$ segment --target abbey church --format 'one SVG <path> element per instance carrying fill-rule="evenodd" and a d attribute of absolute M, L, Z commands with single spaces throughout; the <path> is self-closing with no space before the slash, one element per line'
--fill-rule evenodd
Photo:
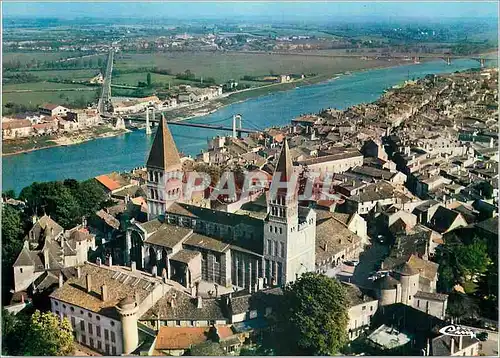
<path fill-rule="evenodd" d="M 305 272 L 315 270 L 316 228 L 316 212 L 310 208 L 299 206 L 297 189 L 279 189 L 274 200 L 269 199 L 269 194 L 265 192 L 256 200 L 245 206 L 244 210 L 229 212 L 210 209 L 194 205 L 183 198 L 183 182 L 178 173 L 182 168 L 179 154 L 165 119 L 161 119 L 147 163 L 147 199 L 150 221 L 143 223 L 136 222 L 127 230 L 125 259 L 126 263 L 135 262 L 139 268 L 178 282 L 190 290 L 200 279 L 227 287 L 233 286 L 255 291 L 268 286 L 281 285 L 292 281 Z M 281 173 L 281 182 L 289 181 L 294 172 L 290 151 L 285 139 L 274 171 Z"/>

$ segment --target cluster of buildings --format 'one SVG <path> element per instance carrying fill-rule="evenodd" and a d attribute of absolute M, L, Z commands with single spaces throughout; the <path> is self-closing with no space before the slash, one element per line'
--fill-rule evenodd
<path fill-rule="evenodd" d="M 16 118 L 2 117 L 2 135 L 4 140 L 16 139 L 60 133 L 70 132 L 92 127 L 98 125 L 101 121 L 98 111 L 92 108 L 84 109 L 69 109 L 63 106 L 55 104 L 44 104 L 39 108 L 39 112 L 34 114 L 25 115 L 21 118 Z"/>
<path fill-rule="evenodd" d="M 140 98 L 133 98 L 113 97 L 112 100 L 113 112 L 116 114 L 132 114 L 142 112 L 149 108 L 153 108 L 159 111 L 175 108 L 178 106 L 182 106 L 209 101 L 215 98 L 222 96 L 223 90 L 223 86 L 211 86 L 202 88 L 198 87 L 193 87 L 189 85 L 180 85 L 176 87 L 178 93 L 163 100 L 160 100 L 156 95 Z"/>
<path fill-rule="evenodd" d="M 436 248 L 459 229 L 498 239 L 497 207 L 498 203 L 498 136 L 495 129 L 498 113 L 498 73 L 495 69 L 436 77 L 432 76 L 389 91 L 378 101 L 341 111 L 332 109 L 295 118 L 290 125 L 243 137 L 217 137 L 209 140 L 208 149 L 195 158 L 180 155 L 164 118 L 160 122 L 145 167 L 123 174 L 114 173 L 95 177 L 115 204 L 99 211 L 77 228 L 65 231 L 48 217 L 37 219 L 14 266 L 16 291 L 31 291 L 41 286 L 50 290 L 51 311 L 71 321 L 77 342 L 105 354 L 180 355 L 206 345 L 217 345 L 222 354 L 233 354 L 249 341 L 255 341 L 272 326 L 268 319 L 282 302 L 282 287 L 306 272 L 317 272 L 343 280 L 349 303 L 348 339 L 361 339 L 377 353 L 401 352 L 412 355 L 478 355 L 479 340 L 444 336 L 436 328 L 447 326 L 448 295 L 437 291 L 439 265 L 432 261 Z M 267 185 L 249 196 L 243 195 L 243 181 L 235 180 L 236 191 L 232 195 L 222 194 L 214 183 L 189 195 L 183 175 L 191 171 L 222 167 L 235 173 L 258 172 L 270 181 L 277 172 L 283 182 L 296 175 L 312 182 L 311 193 L 304 197 L 302 185 L 279 189 L 273 197 Z M 380 258 L 378 273 L 371 273 L 378 262 L 369 262 L 369 251 L 386 244 L 388 253 Z"/>

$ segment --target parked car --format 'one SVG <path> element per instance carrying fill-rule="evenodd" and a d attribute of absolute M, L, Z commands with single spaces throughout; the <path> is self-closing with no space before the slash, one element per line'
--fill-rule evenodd
<path fill-rule="evenodd" d="M 484 341 L 488 340 L 488 333 L 483 331 L 481 332 L 480 332 L 476 334 L 476 338 L 480 340 L 480 341 Z"/>

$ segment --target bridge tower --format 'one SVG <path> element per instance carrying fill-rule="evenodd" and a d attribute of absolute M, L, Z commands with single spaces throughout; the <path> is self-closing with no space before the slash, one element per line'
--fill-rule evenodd
<path fill-rule="evenodd" d="M 447 57 L 446 60 L 447 65 L 451 65 L 451 58 L 449 57 Z"/>
<path fill-rule="evenodd" d="M 152 132 L 149 119 L 149 107 L 147 107 L 146 110 L 146 125 L 145 132 L 146 130 L 146 135 L 150 135 Z"/>
<path fill-rule="evenodd" d="M 119 118 L 118 116 L 116 122 L 115 126 L 115 129 L 126 129 L 125 122 L 123 118 L 119 116 Z"/>
<path fill-rule="evenodd" d="M 480 58 L 480 67 L 483 68 L 485 67 L 485 59 L 484 58 Z"/>
<path fill-rule="evenodd" d="M 242 118 L 240 114 L 235 114 L 237 115 L 233 115 L 232 126 L 232 134 L 233 138 L 240 138 L 241 136 L 241 131 L 237 131 L 237 129 L 241 129 L 242 127 Z"/>

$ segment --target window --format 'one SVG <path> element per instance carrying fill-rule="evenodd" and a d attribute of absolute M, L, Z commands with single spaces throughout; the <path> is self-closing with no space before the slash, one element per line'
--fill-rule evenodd
<path fill-rule="evenodd" d="M 109 344 L 105 344 L 105 348 L 106 354 L 108 354 L 109 356 L 110 350 L 110 345 Z"/>
<path fill-rule="evenodd" d="M 180 320 L 176 320 L 176 326 L 180 326 L 181 325 L 181 321 Z"/>
<path fill-rule="evenodd" d="M 419 307 L 420 300 L 417 300 L 417 307 Z"/>
<path fill-rule="evenodd" d="M 274 242 L 274 256 L 278 256 L 278 242 Z"/>
<path fill-rule="evenodd" d="M 58 306 L 58 302 L 56 301 L 54 301 L 54 305 L 57 306 Z"/>
<path fill-rule="evenodd" d="M 271 254 L 271 244 L 272 246 L 271 241 L 269 238 L 267 241 L 267 252 L 270 256 Z"/>
<path fill-rule="evenodd" d="M 80 321 L 80 328 L 84 333 L 85 329 L 85 323 L 82 319 L 82 321 Z"/>
<path fill-rule="evenodd" d="M 363 311 L 366 310 L 366 306 L 362 306 L 362 309 Z"/>
<path fill-rule="evenodd" d="M 409 300 L 411 300 L 411 294 L 409 297 Z"/>
<path fill-rule="evenodd" d="M 370 311 L 373 311 L 373 306 L 370 306 Z"/>
<path fill-rule="evenodd" d="M 99 322 L 100 320 L 100 316 L 96 316 L 96 318 Z"/>
<path fill-rule="evenodd" d="M 215 263 L 220 263 L 220 256 L 218 255 L 214 255 L 214 259 Z"/>
<path fill-rule="evenodd" d="M 272 226 L 269 226 L 269 232 L 272 232 L 273 229 Z"/>
<path fill-rule="evenodd" d="M 192 320 L 191 322 L 191 326 L 194 326 L 192 327 L 196 326 L 196 321 Z"/>
<path fill-rule="evenodd" d="M 82 310 L 80 310 L 80 314 L 83 315 L 84 313 L 84 311 Z"/>
<path fill-rule="evenodd" d="M 71 312 L 74 312 L 75 308 L 74 310 L 74 307 L 71 306 L 70 308 Z"/>
<path fill-rule="evenodd" d="M 59 311 L 58 311 L 56 311 L 56 315 L 58 315 L 59 317 L 60 313 Z"/>
<path fill-rule="evenodd" d="M 102 342 L 101 341 L 97 341 L 97 346 L 98 350 L 102 350 Z"/>
<path fill-rule="evenodd" d="M 114 321 L 110 321 L 110 325 L 113 326 L 115 325 L 115 322 Z"/>
<path fill-rule="evenodd" d="M 23 268 L 20 268 L 20 273 L 23 273 Z"/>
<path fill-rule="evenodd" d="M 116 355 L 116 347 L 114 346 L 112 346 L 112 355 Z"/>
<path fill-rule="evenodd" d="M 75 317 L 71 317 L 71 324 L 73 328 L 74 329 L 76 325 L 76 322 Z"/>
<path fill-rule="evenodd" d="M 66 309 L 66 305 L 64 304 L 62 305 L 63 309 Z"/>
<path fill-rule="evenodd" d="M 109 331 L 108 329 L 104 329 L 104 336 L 105 340 L 109 340 Z"/>
<path fill-rule="evenodd" d="M 285 246 L 282 242 L 281 245 L 281 257 L 285 257 Z"/>
<path fill-rule="evenodd" d="M 89 311 L 88 316 L 90 318 L 92 318 L 92 315 Z"/>
<path fill-rule="evenodd" d="M 111 342 L 114 342 L 112 343 L 116 342 L 115 337 L 115 332 L 113 331 L 111 331 Z"/>
<path fill-rule="evenodd" d="M 91 323 L 89 321 L 88 326 L 88 332 L 91 336 L 93 333 L 93 327 Z"/>
<path fill-rule="evenodd" d="M 280 226 L 279 231 L 279 233 L 282 234 L 283 232 L 282 228 Z"/>
<path fill-rule="evenodd" d="M 86 336 L 82 334 L 81 338 L 81 342 L 82 344 L 86 344 Z"/>
<path fill-rule="evenodd" d="M 96 326 L 96 331 L 97 337 L 101 337 L 101 328 L 100 326 Z"/>
<path fill-rule="evenodd" d="M 92 347 L 94 347 L 94 342 L 93 338 L 89 338 L 89 345 Z"/>

